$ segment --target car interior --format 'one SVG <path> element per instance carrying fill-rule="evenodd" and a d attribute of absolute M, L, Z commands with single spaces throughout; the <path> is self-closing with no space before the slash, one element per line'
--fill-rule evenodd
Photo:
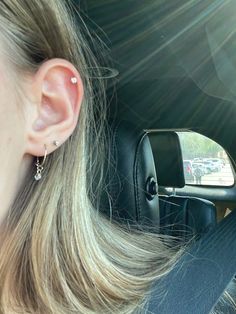
<path fill-rule="evenodd" d="M 109 164 L 106 179 L 106 194 L 104 194 L 102 210 L 109 218 L 131 224 L 135 222 L 144 227 L 155 227 L 157 232 L 178 237 L 180 241 L 187 242 L 194 237 L 196 242 L 212 230 L 231 212 L 236 208 L 236 186 L 235 182 L 236 140 L 234 132 L 236 124 L 236 106 L 234 93 L 226 81 L 221 69 L 216 62 L 220 56 L 217 49 L 216 56 L 209 52 L 215 38 L 211 33 L 219 19 L 212 6 L 215 1 L 195 1 L 195 6 L 191 5 L 192 1 L 167 1 L 131 0 L 121 1 L 113 0 L 102 1 L 88 0 L 80 1 L 78 5 L 82 15 L 94 33 L 98 34 L 109 49 L 114 68 L 119 72 L 114 84 L 108 85 L 109 125 L 112 133 L 110 146 L 113 162 Z M 223 177 L 213 184 L 205 183 L 199 184 L 187 182 L 183 162 L 185 158 L 179 134 L 181 132 L 198 134 L 222 147 L 233 179 L 231 184 L 221 185 Z M 225 54 L 225 69 L 230 53 L 230 47 L 225 40 L 222 50 Z M 231 279 L 229 290 L 235 293 L 234 277 Z M 221 9 L 229 15 L 230 8 L 221 4 Z M 211 14 L 209 19 L 201 16 L 207 10 Z M 206 174 L 206 178 L 216 178 L 216 173 Z M 223 308 L 222 313 L 235 313 L 229 309 Z M 235 65 L 231 59 L 230 75 Z M 203 157 L 195 154 L 195 163 L 197 158 L 203 161 Z M 218 159 L 219 155 L 209 156 L 204 156 Z M 110 63 L 110 56 L 104 56 Z M 223 170 L 217 174 L 223 176 Z M 235 37 L 235 32 L 230 41 Z"/>

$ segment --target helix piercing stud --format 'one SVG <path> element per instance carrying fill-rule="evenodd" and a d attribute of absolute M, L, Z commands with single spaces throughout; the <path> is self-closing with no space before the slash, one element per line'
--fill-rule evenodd
<path fill-rule="evenodd" d="M 77 84 L 78 81 L 76 77 L 72 77 L 71 80 L 72 85 L 73 84 Z"/>

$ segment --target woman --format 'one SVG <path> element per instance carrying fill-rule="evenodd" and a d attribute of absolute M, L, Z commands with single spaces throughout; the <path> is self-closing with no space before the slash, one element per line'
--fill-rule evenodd
<path fill-rule="evenodd" d="M 155 234 L 131 230 L 115 223 L 111 223 L 99 213 L 99 208 L 95 208 L 102 186 L 98 186 L 94 198 L 91 187 L 94 176 L 100 177 L 102 183 L 103 162 L 106 151 L 104 131 L 106 122 L 105 109 L 105 92 L 103 80 L 96 80 L 101 74 L 95 58 L 85 40 L 89 33 L 81 34 L 82 21 L 76 29 L 75 18 L 70 7 L 62 0 L 0 0 L 0 7 L 0 112 L 1 134 L 0 145 L 1 149 L 0 196 L 1 201 L 0 222 L 1 227 L 0 272 L 0 312 L 4 314 L 27 313 L 49 314 L 92 313 L 110 314 L 133 313 L 143 313 L 145 304 L 147 302 L 151 284 L 166 274 L 173 266 L 179 254 L 176 250 L 170 249 L 169 240 Z"/>
<path fill-rule="evenodd" d="M 149 288 L 153 281 L 163 276 L 172 266 L 176 258 L 176 252 L 170 249 L 158 235 L 139 232 L 131 232 L 127 229 L 109 221 L 98 213 L 98 208 L 94 208 L 91 190 L 92 181 L 95 175 L 102 175 L 102 164 L 106 151 L 104 138 L 105 112 L 104 102 L 105 96 L 103 81 L 92 77 L 101 75 L 95 58 L 86 42 L 81 30 L 83 23 L 81 18 L 78 29 L 71 8 L 63 0 L 1 0 L 0 5 L 0 66 L 1 80 L 0 93 L 1 153 L 1 180 L 0 191 L 1 207 L 0 218 L 1 228 L 0 279 L 1 313 L 54 313 L 58 314 L 77 313 L 140 313 L 147 299 Z M 95 197 L 99 198 L 99 187 Z"/>

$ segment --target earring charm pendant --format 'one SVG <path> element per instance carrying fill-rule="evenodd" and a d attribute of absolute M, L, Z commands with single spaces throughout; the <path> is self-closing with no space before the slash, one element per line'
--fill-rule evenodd
<path fill-rule="evenodd" d="M 39 181 L 42 177 L 42 173 L 43 167 L 41 164 L 40 166 L 39 159 L 37 156 L 37 160 L 36 164 L 37 168 L 37 172 L 35 176 L 34 177 L 36 181 Z"/>
<path fill-rule="evenodd" d="M 34 177 L 36 181 L 39 181 L 42 177 L 42 172 L 44 168 L 43 166 L 45 162 L 47 154 L 47 148 L 45 144 L 44 146 L 45 148 L 45 152 L 43 161 L 40 165 L 39 158 L 40 157 L 37 157 L 37 161 L 35 165 L 37 166 L 37 168 L 36 175 Z"/>

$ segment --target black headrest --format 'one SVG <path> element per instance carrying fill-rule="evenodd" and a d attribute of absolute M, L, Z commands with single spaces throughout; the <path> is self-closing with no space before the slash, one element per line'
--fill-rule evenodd
<path fill-rule="evenodd" d="M 185 183 L 183 165 L 182 153 L 180 145 L 179 138 L 176 132 L 172 131 L 159 131 L 155 132 L 151 132 L 148 134 L 152 149 L 157 173 L 158 183 L 160 186 L 169 187 L 175 187 L 180 188 L 184 187 Z"/>
<path fill-rule="evenodd" d="M 154 159 L 153 158 L 151 146 L 146 132 L 138 130 L 133 126 L 126 122 L 120 122 L 112 129 L 112 137 L 111 146 L 113 162 L 109 164 L 108 174 L 106 179 L 107 187 L 107 192 L 103 200 L 103 206 L 107 215 L 114 217 L 118 220 L 133 222 L 137 222 L 142 225 L 159 226 L 159 202 L 157 194 L 158 190 Z M 112 210 L 112 216 L 110 212 L 110 207 Z"/>

